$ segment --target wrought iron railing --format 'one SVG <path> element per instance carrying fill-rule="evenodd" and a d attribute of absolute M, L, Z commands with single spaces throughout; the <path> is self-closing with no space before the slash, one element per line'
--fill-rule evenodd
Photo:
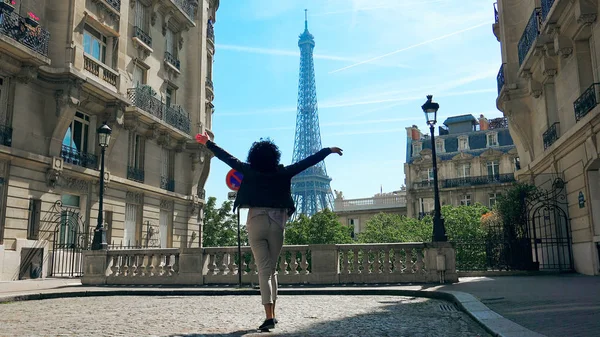
<path fill-rule="evenodd" d="M 554 143 L 559 137 L 559 122 L 556 122 L 549 127 L 548 130 L 543 133 L 543 137 L 544 149 L 546 149 L 554 144 Z"/>
<path fill-rule="evenodd" d="M 174 55 L 169 52 L 165 52 L 165 59 L 169 64 L 173 65 L 176 69 L 181 70 L 180 67 L 180 62 Z"/>
<path fill-rule="evenodd" d="M 576 121 L 578 121 L 584 117 L 594 108 L 598 105 L 598 96 L 600 88 L 600 83 L 594 83 L 587 89 L 583 93 L 573 104 Z"/>
<path fill-rule="evenodd" d="M 502 64 L 497 75 L 497 83 L 498 93 L 499 95 L 501 91 L 505 84 L 505 83 L 504 64 Z"/>
<path fill-rule="evenodd" d="M 10 126 L 0 125 L 0 144 L 5 146 L 9 146 L 9 148 L 12 144 L 12 136 L 13 130 Z"/>
<path fill-rule="evenodd" d="M 494 8 L 494 13 L 495 23 L 499 23 L 499 13 L 497 7 L 497 3 L 495 3 L 493 4 Z"/>
<path fill-rule="evenodd" d="M 415 189 L 424 188 L 433 188 L 433 180 L 427 181 L 429 180 L 423 180 L 425 181 L 416 182 L 414 183 L 414 187 Z"/>
<path fill-rule="evenodd" d="M 493 129 L 503 129 L 508 128 L 508 119 L 505 117 L 498 117 L 500 118 L 491 119 L 489 122 L 489 124 L 488 129 L 492 130 Z"/>
<path fill-rule="evenodd" d="M 467 186 L 478 186 L 491 184 L 510 183 L 515 181 L 514 174 L 510 173 L 511 174 L 497 174 L 484 176 L 468 177 L 461 178 L 447 179 L 442 182 L 442 188 L 464 187 Z"/>
<path fill-rule="evenodd" d="M 135 26 L 134 29 L 134 37 L 136 37 L 149 47 L 152 47 L 152 38 L 141 28 L 137 26 Z"/>
<path fill-rule="evenodd" d="M 195 9 L 198 5 L 198 1 L 188 0 L 171 0 L 175 5 L 193 21 L 195 20 Z"/>
<path fill-rule="evenodd" d="M 165 106 L 165 121 L 172 126 L 186 133 L 190 133 L 190 123 L 189 114 L 180 106 Z"/>
<path fill-rule="evenodd" d="M 549 13 L 555 1 L 556 0 L 541 0 L 541 12 L 542 22 L 546 20 Z"/>
<path fill-rule="evenodd" d="M 525 59 L 528 53 L 532 47 L 540 32 L 541 22 L 541 8 L 535 8 L 532 13 L 518 44 L 518 48 L 519 64 L 521 65 Z"/>
<path fill-rule="evenodd" d="M 175 182 L 172 178 L 163 176 L 161 176 L 161 180 L 160 185 L 161 189 L 164 189 L 171 192 L 174 192 L 174 188 Z"/>
<path fill-rule="evenodd" d="M 210 41 L 214 42 L 215 37 L 214 34 L 214 25 L 212 21 L 210 19 L 207 24 L 207 37 Z"/>
<path fill-rule="evenodd" d="M 143 86 L 141 87 L 131 88 L 127 90 L 128 96 L 133 106 L 137 107 L 162 120 L 163 118 L 163 108 L 164 104 L 157 98 L 153 96 L 152 89 L 148 86 Z"/>
<path fill-rule="evenodd" d="M 79 166 L 93 169 L 97 169 L 97 156 L 84 152 L 80 151 L 72 146 L 62 145 L 61 157 L 63 158 L 64 162 Z"/>
<path fill-rule="evenodd" d="M 144 170 L 135 167 L 129 166 L 128 165 L 127 172 L 127 179 L 142 183 L 144 182 L 145 175 Z"/>
<path fill-rule="evenodd" d="M 212 90 L 214 90 L 214 88 L 212 80 L 207 77 L 205 83 L 206 87 L 207 87 Z"/>
<path fill-rule="evenodd" d="M 0 9 L 0 34 L 7 36 L 34 51 L 44 56 L 48 57 L 48 52 L 50 36 L 49 32 L 39 26 L 35 27 L 26 24 L 26 18 L 21 16 L 15 12 L 10 12 Z"/>
<path fill-rule="evenodd" d="M 121 0 L 104 0 L 116 10 L 120 12 L 121 4 Z"/>

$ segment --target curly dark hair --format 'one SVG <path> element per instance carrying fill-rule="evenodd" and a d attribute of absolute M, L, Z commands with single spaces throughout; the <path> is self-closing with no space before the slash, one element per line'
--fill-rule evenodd
<path fill-rule="evenodd" d="M 269 138 L 265 139 L 261 138 L 258 142 L 254 142 L 251 147 L 248 153 L 247 161 L 253 169 L 261 172 L 265 172 L 274 171 L 278 165 L 281 157 L 281 153 L 279 149 L 275 143 L 271 140 Z"/>

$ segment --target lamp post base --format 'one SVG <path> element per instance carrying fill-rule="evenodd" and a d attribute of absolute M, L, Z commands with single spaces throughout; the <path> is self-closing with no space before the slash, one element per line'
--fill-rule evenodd
<path fill-rule="evenodd" d="M 94 230 L 94 235 L 91 248 L 93 250 L 106 250 L 108 245 L 106 241 L 106 230 L 103 228 L 98 228 Z"/>
<path fill-rule="evenodd" d="M 445 227 L 444 222 L 446 221 L 442 218 L 434 218 L 433 225 L 433 236 L 432 241 L 435 242 L 447 242 L 448 240 L 445 231 Z"/>

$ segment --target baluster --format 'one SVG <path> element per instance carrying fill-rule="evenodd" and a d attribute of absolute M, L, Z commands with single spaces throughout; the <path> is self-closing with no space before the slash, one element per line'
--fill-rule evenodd
<path fill-rule="evenodd" d="M 210 262 L 209 263 L 208 267 L 209 271 L 209 275 L 216 275 L 217 271 L 216 270 L 216 253 L 209 253 Z"/>
<path fill-rule="evenodd" d="M 342 251 L 341 252 L 340 257 L 342 260 L 342 274 L 348 274 L 350 273 L 349 266 L 349 250 L 344 250 Z"/>
<path fill-rule="evenodd" d="M 359 268 L 359 250 L 357 249 L 352 249 L 353 259 L 353 273 L 356 274 L 360 274 L 361 272 L 361 270 Z"/>
<path fill-rule="evenodd" d="M 120 258 L 121 258 L 121 275 L 124 276 L 129 276 L 128 260 L 128 256 L 126 254 L 122 254 Z"/>
<path fill-rule="evenodd" d="M 155 269 L 156 259 L 156 255 L 153 253 L 149 253 L 148 256 L 145 271 L 146 269 L 146 276 L 150 277 L 155 276 L 156 268 Z"/>
<path fill-rule="evenodd" d="M 416 263 L 417 261 L 415 249 L 410 249 L 410 253 L 411 271 L 412 273 L 416 273 L 417 271 L 417 267 Z"/>
<path fill-rule="evenodd" d="M 228 270 L 228 274 L 231 275 L 236 275 L 237 273 L 237 265 L 235 262 L 235 254 L 228 254 L 230 255 L 229 259 Z M 231 256 L 232 255 L 234 256 Z"/>
<path fill-rule="evenodd" d="M 140 267 L 135 254 L 128 254 L 127 257 L 127 263 L 129 267 L 128 277 L 134 277 L 139 274 L 140 274 Z"/>
<path fill-rule="evenodd" d="M 373 266 L 372 273 L 377 274 L 381 272 L 380 269 L 380 253 L 381 253 L 379 249 L 375 249 L 374 254 Z"/>
<path fill-rule="evenodd" d="M 299 274 L 298 267 L 299 266 L 297 253 L 299 252 L 297 251 L 292 251 L 291 254 L 291 261 L 292 270 L 289 272 L 294 275 L 298 275 Z"/>
<path fill-rule="evenodd" d="M 383 273 L 388 274 L 389 274 L 392 272 L 390 262 L 390 250 L 388 247 L 384 252 L 384 260 Z"/>
<path fill-rule="evenodd" d="M 219 265 L 219 270 L 218 275 L 225 275 L 225 270 L 228 269 L 227 265 L 227 261 L 229 257 L 229 254 L 225 252 L 226 253 L 223 253 L 221 258 L 221 262 Z"/>
<path fill-rule="evenodd" d="M 306 250 L 302 250 L 301 253 L 301 265 L 302 274 L 309 274 L 309 268 L 308 270 L 309 265 L 307 257 L 308 253 L 308 251 Z"/>
<path fill-rule="evenodd" d="M 112 259 L 112 264 L 110 268 L 111 272 L 112 273 L 108 276 L 117 276 L 119 272 L 119 257 L 118 255 L 114 255 L 110 258 Z"/>
<path fill-rule="evenodd" d="M 174 260 L 173 267 L 172 269 L 175 274 L 179 274 L 179 257 L 180 259 L 179 253 L 176 253 L 174 256 Z"/>
<path fill-rule="evenodd" d="M 287 252 L 289 251 L 282 252 L 284 253 L 280 255 L 280 265 L 282 260 L 283 262 L 283 266 L 281 269 L 281 270 L 284 275 L 288 275 L 290 273 L 288 270 L 289 263 L 287 261 Z"/>
<path fill-rule="evenodd" d="M 423 255 L 423 250 L 421 249 L 416 249 L 417 260 L 416 264 L 417 270 L 418 272 L 423 273 L 425 272 L 424 268 Z"/>
<path fill-rule="evenodd" d="M 173 255 L 171 254 L 167 254 L 165 257 L 165 267 L 166 271 L 165 272 L 166 276 L 172 276 L 173 274 L 173 264 L 172 266 L 173 260 Z"/>
<path fill-rule="evenodd" d="M 130 264 L 130 265 L 132 269 L 130 273 L 131 278 L 132 277 L 137 276 L 145 276 L 147 273 L 145 267 L 147 267 L 148 261 L 145 261 L 146 257 L 144 255 L 134 254 L 128 257 Z"/>
<path fill-rule="evenodd" d="M 166 258 L 165 254 L 161 253 L 160 252 L 157 256 L 157 270 L 156 275 L 159 276 L 163 276 L 165 272 L 165 258 Z"/>
<path fill-rule="evenodd" d="M 403 248 L 399 248 L 399 249 L 395 251 L 395 268 L 397 272 L 401 273 L 405 273 L 405 249 Z"/>

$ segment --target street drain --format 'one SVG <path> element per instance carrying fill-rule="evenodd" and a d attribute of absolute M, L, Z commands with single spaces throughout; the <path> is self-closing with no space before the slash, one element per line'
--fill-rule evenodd
<path fill-rule="evenodd" d="M 458 311 L 457 307 L 453 304 L 440 304 L 440 309 L 441 311 L 450 312 L 456 312 Z"/>

